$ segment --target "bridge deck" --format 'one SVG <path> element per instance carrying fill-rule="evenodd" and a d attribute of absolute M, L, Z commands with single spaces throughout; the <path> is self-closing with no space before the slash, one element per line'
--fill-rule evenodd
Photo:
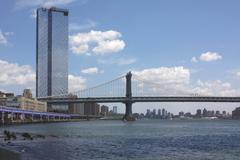
<path fill-rule="evenodd" d="M 60 98 L 42 99 L 39 100 L 47 101 L 49 103 L 93 103 L 117 103 L 115 102 L 125 103 L 131 101 L 132 103 L 139 102 L 231 102 L 233 103 L 240 102 L 240 97 L 202 97 L 198 96 L 194 97 L 173 97 L 163 96 L 161 97 L 132 97 L 131 99 L 124 97 L 103 97 L 83 98 Z"/>

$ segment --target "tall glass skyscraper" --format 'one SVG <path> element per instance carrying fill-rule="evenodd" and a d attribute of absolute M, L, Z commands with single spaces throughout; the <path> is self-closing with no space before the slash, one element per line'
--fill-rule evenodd
<path fill-rule="evenodd" d="M 42 8 L 37 9 L 37 31 L 36 68 L 36 97 L 43 97 L 47 96 L 58 95 L 68 93 L 68 10 L 61 9 L 53 7 L 49 9 Z"/>

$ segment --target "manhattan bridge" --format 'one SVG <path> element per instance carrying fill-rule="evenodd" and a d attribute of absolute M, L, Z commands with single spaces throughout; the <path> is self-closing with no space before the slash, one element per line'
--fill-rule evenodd
<path fill-rule="evenodd" d="M 174 94 L 170 95 L 165 95 L 164 92 L 165 88 L 159 83 L 156 83 L 145 80 L 137 75 L 129 72 L 127 74 L 102 84 L 98 85 L 94 87 L 84 89 L 74 92 L 66 94 L 50 96 L 46 97 L 38 97 L 39 100 L 45 101 L 49 104 L 59 104 L 82 103 L 114 103 L 118 102 L 120 103 L 124 103 L 126 108 L 125 110 L 125 114 L 124 118 L 132 117 L 132 104 L 138 102 L 240 102 L 240 97 L 229 97 L 211 96 L 207 96 L 190 93 L 183 93 L 180 95 L 175 94 L 180 92 L 176 89 Z"/>

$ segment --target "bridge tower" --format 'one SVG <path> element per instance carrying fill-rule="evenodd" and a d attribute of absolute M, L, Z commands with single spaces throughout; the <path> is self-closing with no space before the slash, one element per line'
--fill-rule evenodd
<path fill-rule="evenodd" d="M 123 118 L 124 120 L 131 121 L 135 120 L 132 115 L 132 90 L 131 83 L 132 73 L 130 72 L 128 72 L 126 76 L 126 99 L 127 99 L 125 103 L 126 108 L 124 117 Z"/>

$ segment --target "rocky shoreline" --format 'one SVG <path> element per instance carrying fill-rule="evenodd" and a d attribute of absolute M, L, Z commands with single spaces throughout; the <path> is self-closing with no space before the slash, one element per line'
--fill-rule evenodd
<path fill-rule="evenodd" d="M 15 144 L 20 142 L 29 142 L 34 141 L 43 140 L 51 138 L 58 138 L 58 136 L 54 135 L 44 135 L 31 133 L 25 132 L 19 133 L 21 132 L 13 132 L 6 130 L 5 130 L 1 133 L 0 134 L 0 160 L 21 160 L 22 158 L 22 156 L 21 155 L 25 153 L 25 149 L 23 148 L 19 149 L 18 147 L 16 150 L 15 146 L 16 148 Z"/>

